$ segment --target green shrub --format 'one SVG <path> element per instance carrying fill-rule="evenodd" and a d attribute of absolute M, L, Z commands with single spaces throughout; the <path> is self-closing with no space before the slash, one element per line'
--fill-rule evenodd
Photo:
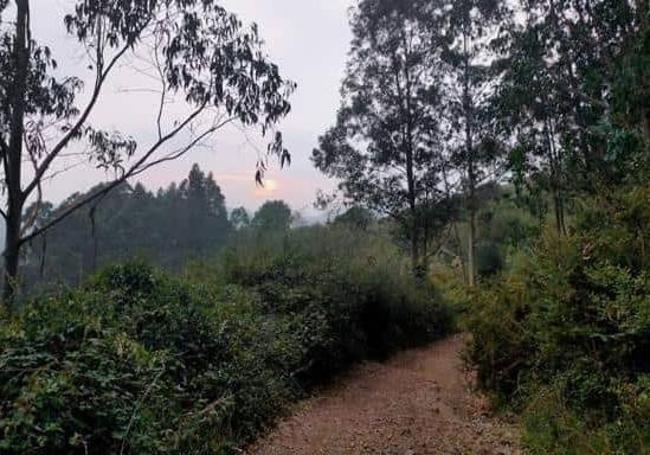
<path fill-rule="evenodd" d="M 504 259 L 500 250 L 497 244 L 489 242 L 482 242 L 477 245 L 476 263 L 477 273 L 482 277 L 490 277 L 495 275 L 503 269 L 504 265 Z"/>
<path fill-rule="evenodd" d="M 400 348 L 427 342 L 449 330 L 449 315 L 432 289 L 423 289 L 397 266 L 403 259 L 393 250 L 388 254 L 365 242 L 353 248 L 346 234 L 318 228 L 274 244 L 236 247 L 218 263 L 192 266 L 201 273 L 187 273 L 185 278 L 172 278 L 141 264 L 127 264 L 109 268 L 91 279 L 84 287 L 31 302 L 20 317 L 0 323 L 0 453 L 84 454 L 89 453 L 226 453 L 253 437 L 310 388 L 366 356 L 384 356 Z M 377 255 L 376 266 L 360 269 L 357 256 L 363 249 Z M 332 243 L 331 251 L 310 245 L 318 238 Z M 237 249 L 249 248 L 246 254 L 237 254 Z"/>
<path fill-rule="evenodd" d="M 502 402 L 526 410 L 531 447 L 555 453 L 589 453 L 588 447 L 593 447 L 593 453 L 639 453 L 649 445 L 650 421 L 637 419 L 646 412 L 646 378 L 650 371 L 647 354 L 650 343 L 650 265 L 646 246 L 650 240 L 650 189 L 637 188 L 585 205 L 577 215 L 576 224 L 568 236 L 560 238 L 548 232 L 527 258 L 520 255 L 504 276 L 475 293 L 474 305 L 468 323 L 473 335 L 467 356 L 477 368 L 480 385 L 492 393 Z M 587 436 L 582 448 L 578 451 L 572 431 Z M 539 398 L 552 392 L 553 400 Z M 531 407 L 530 402 L 545 404 Z"/>

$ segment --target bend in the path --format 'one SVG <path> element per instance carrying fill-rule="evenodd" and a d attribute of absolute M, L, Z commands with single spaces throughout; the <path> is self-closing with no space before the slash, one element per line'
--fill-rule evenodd
<path fill-rule="evenodd" d="M 459 356 L 464 340 L 460 334 L 425 348 L 407 351 L 384 363 L 366 363 L 356 368 L 336 385 L 302 404 L 295 414 L 280 423 L 277 429 L 247 450 L 249 454 L 271 455 L 358 454 L 518 454 L 516 429 L 488 413 L 485 401 L 472 392 L 471 376 L 464 371 Z"/>

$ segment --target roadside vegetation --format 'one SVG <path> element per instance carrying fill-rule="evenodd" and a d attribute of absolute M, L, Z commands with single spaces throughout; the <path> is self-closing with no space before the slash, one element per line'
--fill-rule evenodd
<path fill-rule="evenodd" d="M 30 300 L 22 312 L 0 325 L 0 450 L 4 453 L 227 453 L 254 437 L 314 386 L 322 384 L 353 363 L 366 358 L 384 358 L 399 349 L 427 343 L 450 332 L 451 314 L 433 289 L 416 283 L 402 254 L 384 235 L 357 230 L 342 223 L 336 225 L 267 233 L 242 232 L 220 259 L 202 261 L 189 266 L 182 277 L 175 277 L 140 263 L 112 266 L 92 277 L 81 287 Z"/>
<path fill-rule="evenodd" d="M 500 405 L 522 412 L 526 441 L 532 453 L 645 453 L 650 445 L 650 388 L 650 373 L 647 352 L 650 341 L 650 283 L 647 245 L 649 240 L 650 212 L 650 192 L 646 186 L 616 191 L 606 198 L 587 201 L 575 212 L 566 237 L 547 230 L 529 249 L 513 251 L 500 275 L 471 293 L 471 309 L 466 314 L 467 326 L 473 335 L 467 354 L 470 361 L 478 370 L 479 383 Z"/>

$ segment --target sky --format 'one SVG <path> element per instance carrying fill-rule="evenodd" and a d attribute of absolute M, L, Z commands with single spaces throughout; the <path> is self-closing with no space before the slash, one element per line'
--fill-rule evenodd
<path fill-rule="evenodd" d="M 312 166 L 309 157 L 321 134 L 334 123 L 339 100 L 339 90 L 351 38 L 348 22 L 348 10 L 352 0 L 222 0 L 222 4 L 231 11 L 237 13 L 244 23 L 256 22 L 265 41 L 267 54 L 279 65 L 282 75 L 299 85 L 291 99 L 292 113 L 281 123 L 285 144 L 292 155 L 292 165 L 284 169 L 273 163 L 264 188 L 257 187 L 254 182 L 255 164 L 264 142 L 252 133 L 244 133 L 238 128 L 225 128 L 204 147 L 194 150 L 181 159 L 152 169 L 137 179 L 153 190 L 182 180 L 196 161 L 205 172 L 212 172 L 226 197 L 228 207 L 244 206 L 253 211 L 268 199 L 282 199 L 306 216 L 314 216 L 313 203 L 318 189 L 330 191 L 335 185 Z M 103 94 L 89 122 L 103 128 L 116 129 L 131 135 L 143 145 L 154 137 L 156 104 L 147 91 L 152 83 L 134 72 L 132 67 L 125 67 L 118 71 Z M 51 47 L 58 62 L 60 75 L 74 75 L 91 80 L 92 72 L 87 69 L 84 50 L 67 36 L 62 21 L 63 13 L 70 10 L 71 0 L 41 0 L 32 3 L 32 32 L 36 40 Z M 68 159 L 59 163 L 59 170 L 70 168 L 55 179 L 48 180 L 44 188 L 46 200 L 58 202 L 76 191 L 84 191 L 110 176 L 79 160 Z"/>

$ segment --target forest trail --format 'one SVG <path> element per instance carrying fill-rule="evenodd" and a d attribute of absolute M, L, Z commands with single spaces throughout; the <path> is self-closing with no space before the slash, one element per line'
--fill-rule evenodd
<path fill-rule="evenodd" d="M 444 454 L 519 454 L 517 428 L 491 415 L 486 401 L 472 392 L 472 375 L 463 370 L 460 355 L 464 342 L 463 335 L 456 335 L 430 346 L 401 353 L 385 363 L 368 362 L 360 365 L 330 388 L 303 403 L 292 416 L 281 422 L 275 430 L 246 451 L 250 455 L 267 455 L 302 454 L 307 455 L 370 454 L 401 455 Z"/>

